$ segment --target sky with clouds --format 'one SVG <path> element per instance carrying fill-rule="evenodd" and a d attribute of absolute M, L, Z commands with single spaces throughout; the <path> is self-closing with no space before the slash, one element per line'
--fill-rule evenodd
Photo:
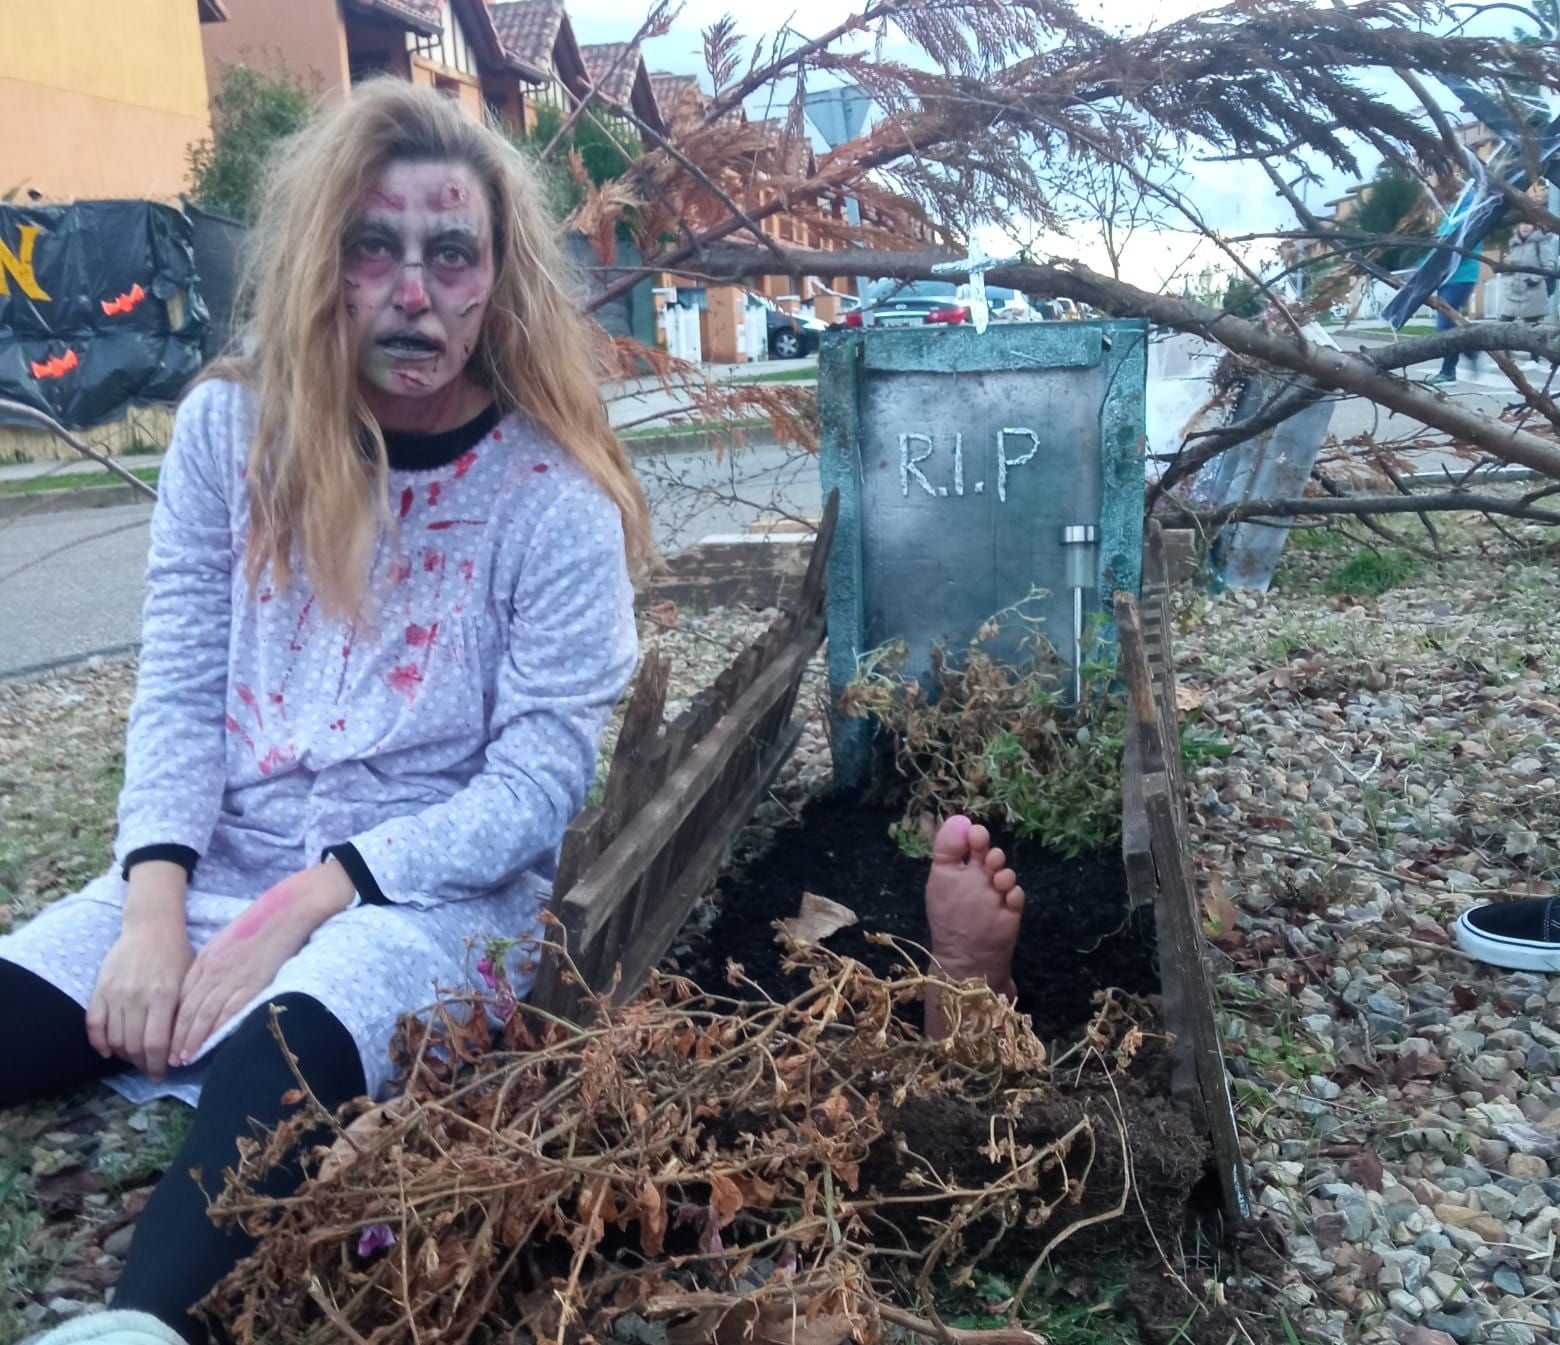
<path fill-rule="evenodd" d="M 644 44 L 648 68 L 700 75 L 704 87 L 710 87 L 702 57 L 701 31 L 727 13 L 736 14 L 739 30 L 749 41 L 767 37 L 784 22 L 797 32 L 811 37 L 837 24 L 859 5 L 843 0 L 783 0 L 781 5 L 756 11 L 724 0 L 686 0 L 669 34 Z M 1294 216 L 1257 165 L 1190 161 L 1183 163 L 1177 185 L 1211 226 L 1226 235 L 1259 233 L 1293 226 Z M 1207 266 L 1227 270 L 1230 264 L 1214 245 L 1181 228 L 1140 228 L 1126 249 L 1122 278 L 1153 288 L 1176 288 Z M 1106 268 L 1106 255 L 1096 230 L 1085 226 L 1072 230 L 1069 237 L 1037 236 L 1025 221 L 1014 221 L 1007 230 L 984 227 L 975 235 L 990 256 L 1010 253 L 1026 243 L 1035 254 L 1073 257 L 1095 267 Z M 639 23 L 638 12 L 620 0 L 568 0 L 568 14 L 581 43 L 625 40 Z M 1159 25 L 1211 7 L 1206 0 L 1154 0 L 1153 5 L 1082 0 L 1082 13 L 1103 25 L 1119 26 L 1134 8 Z M 1355 179 L 1324 164 L 1316 164 L 1319 181 L 1297 187 L 1307 205 L 1320 210 L 1325 202 L 1343 194 Z M 1365 146 L 1360 156 L 1364 175 L 1372 173 L 1380 157 Z M 1250 259 L 1260 265 L 1272 255 L 1273 245 L 1255 244 Z M 1407 103 L 1410 96 L 1382 84 L 1382 95 Z M 916 54 L 906 42 L 900 52 L 887 48 L 885 54 L 911 58 Z M 750 115 L 765 115 L 761 99 L 749 101 Z M 1448 97 L 1448 110 L 1458 113 Z"/>

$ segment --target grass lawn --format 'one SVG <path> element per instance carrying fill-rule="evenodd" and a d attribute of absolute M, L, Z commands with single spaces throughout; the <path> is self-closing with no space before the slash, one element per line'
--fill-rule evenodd
<path fill-rule="evenodd" d="M 747 384 L 793 382 L 815 382 L 818 375 L 816 366 L 804 366 L 778 370 L 759 374 L 735 376 L 727 381 L 734 383 Z"/>
<path fill-rule="evenodd" d="M 696 422 L 652 426 L 618 432 L 620 440 L 641 442 L 700 434 L 714 435 L 736 430 L 749 430 L 768 426 L 771 422 L 762 416 L 737 420 L 714 422 Z"/>
<path fill-rule="evenodd" d="M 61 472 L 17 480 L 0 481 L 0 497 L 32 494 L 75 489 L 84 487 L 125 484 L 121 479 L 106 471 L 83 471 L 79 472 Z M 159 475 L 159 467 L 134 468 L 132 473 L 137 479 L 155 485 Z"/>

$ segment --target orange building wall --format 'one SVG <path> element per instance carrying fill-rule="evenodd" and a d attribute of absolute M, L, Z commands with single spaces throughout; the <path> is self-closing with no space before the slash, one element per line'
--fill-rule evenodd
<path fill-rule="evenodd" d="M 46 4 L 0 7 L 0 195 L 14 188 L 37 190 L 49 201 L 103 197 L 173 198 L 188 185 L 186 147 L 210 135 L 198 13 L 193 0 L 51 0 Z"/>
<path fill-rule="evenodd" d="M 275 74 L 285 71 L 326 95 L 344 93 L 350 86 L 346 39 L 337 0 L 225 0 L 228 22 L 205 25 L 203 34 L 207 81 L 214 93 L 221 87 L 220 65 L 241 63 Z"/>

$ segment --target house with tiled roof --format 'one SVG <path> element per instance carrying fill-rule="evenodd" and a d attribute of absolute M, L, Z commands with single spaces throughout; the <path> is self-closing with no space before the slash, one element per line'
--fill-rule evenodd
<path fill-rule="evenodd" d="M 511 56 L 539 72 L 542 79 L 531 91 L 524 127 L 527 131 L 535 127 L 537 106 L 547 105 L 567 113 L 588 79 L 583 56 L 562 0 L 499 0 L 488 5 L 496 31 Z"/>
<path fill-rule="evenodd" d="M 588 81 L 599 97 L 615 109 L 627 110 L 653 130 L 663 135 L 667 128 L 649 75 L 637 45 L 632 42 L 585 44 L 581 49 Z"/>
<path fill-rule="evenodd" d="M 663 72 L 649 72 L 648 79 L 659 110 L 664 120 L 671 122 L 678 110 L 685 104 L 691 108 L 701 106 L 704 100 L 696 76 Z"/>
<path fill-rule="evenodd" d="M 204 45 L 208 79 L 213 90 L 219 87 L 223 66 L 241 63 L 276 73 L 287 72 L 328 97 L 347 93 L 353 84 L 377 75 L 389 75 L 440 89 L 478 118 L 492 118 L 519 130 L 524 124 L 526 98 L 547 81 L 547 70 L 524 59 L 500 35 L 493 13 L 482 0 L 221 0 L 228 15 L 219 32 L 207 31 Z"/>

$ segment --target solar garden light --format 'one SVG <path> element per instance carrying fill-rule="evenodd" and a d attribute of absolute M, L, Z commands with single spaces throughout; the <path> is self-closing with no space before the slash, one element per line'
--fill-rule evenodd
<path fill-rule="evenodd" d="M 1085 592 L 1095 587 L 1097 528 L 1090 524 L 1063 526 L 1062 541 L 1065 557 L 1065 581 L 1073 596 L 1073 679 L 1075 704 L 1081 703 Z"/>

